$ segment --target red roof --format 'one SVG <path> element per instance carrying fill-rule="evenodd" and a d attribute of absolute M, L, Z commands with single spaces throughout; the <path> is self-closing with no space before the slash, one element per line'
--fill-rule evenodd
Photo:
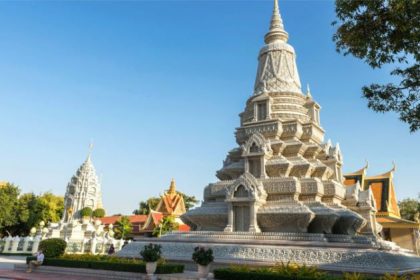
<path fill-rule="evenodd" d="M 184 224 L 180 224 L 178 230 L 179 231 L 185 232 L 189 232 L 190 231 L 190 227 L 188 225 Z"/>
<path fill-rule="evenodd" d="M 151 215 L 154 223 L 156 225 L 158 225 L 161 220 L 163 217 L 163 213 L 159 212 L 151 211 Z"/>
<path fill-rule="evenodd" d="M 147 215 L 132 215 L 128 216 L 131 223 L 134 224 L 140 224 L 145 223 L 147 219 Z M 115 216 L 109 216 L 101 218 L 100 219 L 102 223 L 102 224 L 107 225 L 111 224 L 115 224 L 122 216 L 117 215 Z"/>

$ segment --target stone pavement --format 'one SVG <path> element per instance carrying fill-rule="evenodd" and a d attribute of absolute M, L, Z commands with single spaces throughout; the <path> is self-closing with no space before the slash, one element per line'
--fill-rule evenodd
<path fill-rule="evenodd" d="M 72 276 L 68 276 L 60 274 L 40 273 L 28 273 L 20 271 L 14 271 L 14 264 L 21 264 L 19 265 L 25 264 L 26 257 L 22 256 L 10 256 L 0 255 L 0 280 L 8 279 L 19 280 L 54 280 L 58 279 L 63 280 L 83 280 L 87 279 L 98 280 L 101 278 L 91 278 Z"/>
<path fill-rule="evenodd" d="M 69 276 L 60 274 L 40 273 L 39 272 L 29 273 L 23 272 L 4 269 L 0 269 L 0 280 L 4 279 L 23 280 L 58 280 L 56 279 L 65 280 L 100 280 L 101 278 L 92 277 L 78 276 Z"/>
<path fill-rule="evenodd" d="M 42 266 L 31 273 L 26 273 L 26 266 L 25 261 L 26 257 L 16 256 L 8 256 L 0 255 L 0 280 L 57 280 L 55 279 L 64 280 L 85 280 L 116 279 L 128 279 L 132 280 L 137 279 L 147 279 L 145 274 L 122 272 L 85 269 L 63 268 L 58 267 Z M 175 274 L 157 275 L 156 279 L 163 280 L 194 280 L 198 279 L 196 271 L 186 271 L 181 274 Z"/>
<path fill-rule="evenodd" d="M 7 269 L 13 270 L 15 264 L 25 264 L 26 257 L 24 256 L 12 256 L 0 255 L 0 270 Z"/>

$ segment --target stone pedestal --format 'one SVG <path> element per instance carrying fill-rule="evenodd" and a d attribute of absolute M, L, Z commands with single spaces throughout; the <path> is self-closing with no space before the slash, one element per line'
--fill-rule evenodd
<path fill-rule="evenodd" d="M 214 262 L 215 266 L 238 264 L 248 264 L 254 266 L 272 266 L 281 262 L 285 263 L 290 262 L 302 265 L 315 266 L 326 270 L 371 273 L 420 272 L 420 258 L 415 256 L 392 250 L 388 246 L 388 252 L 381 244 L 374 239 L 362 236 L 351 237 L 347 235 L 332 235 L 301 233 L 245 233 L 203 232 L 192 232 L 188 233 L 175 233 L 155 239 L 148 238 L 137 240 L 125 246 L 117 255 L 124 257 L 136 257 L 141 249 L 146 245 L 151 243 L 162 245 L 163 257 L 167 260 L 177 262 L 192 262 L 191 257 L 195 247 L 204 246 L 212 249 L 215 257 Z"/>

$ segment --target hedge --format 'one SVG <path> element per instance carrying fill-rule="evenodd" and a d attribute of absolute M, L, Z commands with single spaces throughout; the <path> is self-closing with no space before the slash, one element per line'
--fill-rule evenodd
<path fill-rule="evenodd" d="M 325 273 L 317 275 L 310 276 L 288 275 L 273 271 L 269 271 L 264 269 L 252 269 L 240 271 L 240 270 L 233 268 L 223 268 L 219 269 L 214 269 L 214 278 L 220 280 L 295 280 L 326 280 L 357 279 L 362 280 L 395 279 L 410 279 L 408 278 L 387 278 L 364 275 L 357 274 L 357 275 L 352 277 L 352 273 L 345 273 L 339 276 L 330 275 Z"/>
<path fill-rule="evenodd" d="M 138 260 L 123 259 L 123 257 L 120 262 L 113 261 L 99 260 L 80 260 L 60 258 L 46 258 L 43 264 L 47 266 L 55 266 L 77 268 L 85 268 L 107 270 L 120 271 L 131 272 L 146 273 L 146 264 Z M 155 274 L 161 274 L 182 273 L 184 270 L 184 265 L 178 264 L 173 264 L 165 263 L 159 264 L 159 262 Z"/>
<path fill-rule="evenodd" d="M 236 271 L 229 269 L 215 269 L 214 272 L 214 278 L 221 280 L 289 280 L 293 279 L 306 280 L 335 279 L 333 278 L 323 278 L 305 277 L 293 278 L 290 276 L 282 275 L 278 273 L 274 272 L 262 271 L 252 271 L 254 270 L 246 271 Z"/>
<path fill-rule="evenodd" d="M 45 239 L 40 242 L 38 250 L 42 250 L 46 258 L 47 257 L 52 258 L 61 256 L 64 254 L 67 244 L 63 239 L 57 238 L 51 238 L 49 239 Z"/>

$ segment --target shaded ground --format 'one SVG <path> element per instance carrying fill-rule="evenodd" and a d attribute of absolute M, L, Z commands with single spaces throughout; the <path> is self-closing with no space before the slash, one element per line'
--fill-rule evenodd
<path fill-rule="evenodd" d="M 0 280 L 6 279 L 9 280 L 11 279 L 16 280 L 58 280 L 56 279 L 65 280 L 85 280 L 89 279 L 94 280 L 98 280 L 101 278 L 84 277 L 70 276 L 59 274 L 48 274 L 36 272 L 30 273 L 21 272 L 17 272 L 12 270 L 6 270 L 0 269 Z"/>
<path fill-rule="evenodd" d="M 82 280 L 88 279 L 95 280 L 99 280 L 99 278 L 91 278 L 71 276 L 67 276 L 59 274 L 51 274 L 39 273 L 37 272 L 33 273 L 17 272 L 13 270 L 15 264 L 25 264 L 26 257 L 22 256 L 8 256 L 0 255 L 0 280 L 10 279 L 17 280 L 54 280 L 58 279 L 63 280 Z"/>

